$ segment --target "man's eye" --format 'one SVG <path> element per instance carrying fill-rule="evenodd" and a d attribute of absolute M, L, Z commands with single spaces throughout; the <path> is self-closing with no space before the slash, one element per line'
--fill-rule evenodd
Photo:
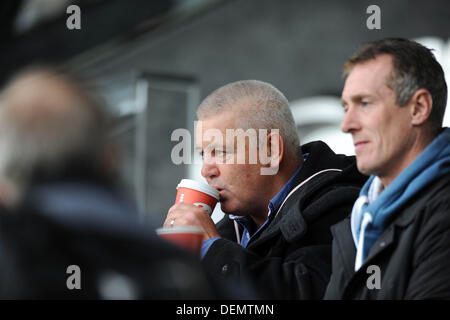
<path fill-rule="evenodd" d="M 223 156 L 227 153 L 226 152 L 222 150 L 217 150 L 216 148 L 215 153 L 215 155 L 218 156 Z"/>
<path fill-rule="evenodd" d="M 361 105 L 364 106 L 366 106 L 370 104 L 370 102 L 368 101 L 363 100 L 362 102 L 361 100 Z"/>

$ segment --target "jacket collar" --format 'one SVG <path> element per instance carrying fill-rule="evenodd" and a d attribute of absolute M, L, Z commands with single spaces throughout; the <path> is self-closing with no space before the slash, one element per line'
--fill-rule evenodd
<path fill-rule="evenodd" d="M 298 210 L 304 207 L 303 203 L 310 198 L 312 194 L 326 183 L 336 176 L 340 174 L 342 170 L 334 168 L 332 169 L 325 169 L 314 174 L 307 179 L 303 181 L 293 190 L 293 194 L 286 201 L 286 211 L 280 215 L 283 217 L 281 218 L 280 227 L 284 237 L 288 242 L 293 242 L 301 238 L 307 232 L 307 224 L 312 217 L 305 212 L 307 211 L 300 211 Z"/>
<path fill-rule="evenodd" d="M 417 215 L 416 213 L 427 203 L 429 198 L 433 195 L 433 192 L 426 191 L 432 189 L 437 188 L 437 189 L 446 184 L 448 180 L 444 178 L 437 181 L 436 183 L 429 185 L 420 192 L 427 195 L 425 197 L 421 197 L 419 201 L 414 201 L 408 204 L 408 202 L 399 208 L 399 212 L 391 217 L 392 221 L 387 223 L 387 228 L 381 235 L 374 244 L 372 249 L 369 252 L 366 262 L 370 265 L 370 260 L 389 247 L 393 243 L 396 238 L 396 233 L 406 227 L 413 222 Z M 362 267 L 367 264 L 365 262 Z"/>
<path fill-rule="evenodd" d="M 325 184 L 336 177 L 345 168 L 354 163 L 345 156 L 337 156 L 324 142 L 316 141 L 303 145 L 301 148 L 303 153 L 309 153 L 308 159 L 304 162 L 302 168 L 293 180 L 294 188 L 285 200 L 278 214 L 266 229 L 263 236 L 257 239 L 248 246 L 254 246 L 276 235 L 281 231 L 284 237 L 288 242 L 292 242 L 301 238 L 307 232 L 307 227 L 308 217 L 304 216 L 303 212 L 299 212 L 299 208 L 302 208 L 303 204 L 311 195 Z M 330 168 L 330 164 L 337 166 Z M 306 180 L 307 182 L 302 185 Z"/>
<path fill-rule="evenodd" d="M 352 236 L 350 224 L 350 219 L 347 218 L 332 226 L 331 230 L 335 244 L 337 248 L 337 254 L 341 257 L 340 261 L 342 262 L 347 278 L 350 280 L 355 273 L 356 247 Z M 410 210 L 403 210 L 387 228 L 374 244 L 367 258 L 358 271 L 359 272 L 366 272 L 367 266 L 371 265 L 373 259 L 383 251 L 391 247 L 395 240 L 397 232 L 407 226 L 414 220 L 415 216 L 410 214 Z"/>

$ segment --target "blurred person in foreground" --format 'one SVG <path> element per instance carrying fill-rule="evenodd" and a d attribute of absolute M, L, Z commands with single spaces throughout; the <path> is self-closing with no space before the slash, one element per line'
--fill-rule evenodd
<path fill-rule="evenodd" d="M 248 280 L 263 298 L 284 299 L 322 299 L 331 271 L 331 235 L 329 227 L 347 216 L 366 178 L 358 173 L 354 157 L 335 154 L 324 142 L 316 141 L 300 146 L 295 123 L 287 100 L 283 94 L 273 86 L 262 81 L 246 80 L 228 84 L 216 90 L 201 103 L 197 111 L 198 116 L 196 145 L 204 159 L 201 172 L 209 184 L 219 191 L 221 210 L 227 214 L 216 226 L 208 214 L 202 209 L 190 204 L 182 203 L 170 207 L 164 226 L 194 225 L 202 227 L 206 233 L 202 249 L 202 260 L 208 271 L 216 278 L 238 281 L 242 279 Z M 254 161 L 249 159 L 256 154 Z"/>
<path fill-rule="evenodd" d="M 345 84 L 342 94 L 342 102 L 346 113 L 341 125 L 343 131 L 352 134 L 359 171 L 370 176 L 354 205 L 351 217 L 333 227 L 333 271 L 325 298 L 333 299 L 450 299 L 450 129 L 442 127 L 447 98 L 447 89 L 443 70 L 430 50 L 418 43 L 404 39 L 384 39 L 365 44 L 344 65 Z"/>
<path fill-rule="evenodd" d="M 214 298 L 218 297 L 205 277 L 198 261 L 186 253 L 160 240 L 152 231 L 139 225 L 134 207 L 122 196 L 116 180 L 117 166 L 111 141 L 108 137 L 110 120 L 103 105 L 69 76 L 47 67 L 28 69 L 15 77 L 1 94 L 0 101 L 0 189 L 1 201 L 6 211 L 0 215 L 0 299 L 68 299 L 72 298 L 93 299 L 183 299 Z"/>

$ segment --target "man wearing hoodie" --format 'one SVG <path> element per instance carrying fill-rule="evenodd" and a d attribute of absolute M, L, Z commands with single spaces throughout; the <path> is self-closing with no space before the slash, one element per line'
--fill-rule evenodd
<path fill-rule="evenodd" d="M 202 249 L 203 263 L 214 278 L 241 281 L 245 279 L 254 286 L 262 298 L 287 299 L 321 299 L 329 279 L 331 268 L 331 239 L 330 226 L 347 216 L 366 178 L 358 173 L 354 158 L 335 154 L 325 143 L 318 141 L 299 146 L 299 141 L 294 120 L 287 100 L 281 92 L 273 86 L 261 81 L 248 80 L 230 83 L 216 90 L 203 101 L 197 111 L 199 120 L 196 144 L 204 160 L 201 172 L 209 184 L 219 191 L 221 210 L 227 214 L 215 227 L 213 220 L 202 209 L 186 203 L 176 204 L 169 210 L 165 225 L 196 225 L 202 227 L 206 234 Z"/>
<path fill-rule="evenodd" d="M 333 226 L 333 272 L 324 298 L 331 299 L 450 299 L 450 129 L 442 127 L 447 97 L 447 88 L 442 68 L 429 49 L 415 42 L 404 39 L 384 39 L 364 45 L 344 66 L 345 84 L 342 94 L 342 103 L 346 113 L 341 125 L 343 131 L 351 134 L 354 142 L 359 171 L 370 176 L 353 207 L 351 217 Z"/>

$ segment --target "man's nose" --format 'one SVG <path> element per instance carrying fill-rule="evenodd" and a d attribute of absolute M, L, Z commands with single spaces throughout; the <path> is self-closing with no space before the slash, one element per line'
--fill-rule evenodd
<path fill-rule="evenodd" d="M 347 110 L 341 123 L 341 130 L 346 133 L 350 133 L 358 129 L 360 127 L 359 126 L 356 115 L 353 109 L 354 108 L 349 107 Z"/>
<path fill-rule="evenodd" d="M 202 166 L 201 173 L 204 178 L 209 182 L 212 179 L 218 176 L 219 176 L 220 172 L 218 168 L 216 162 L 211 159 L 204 159 Z"/>

